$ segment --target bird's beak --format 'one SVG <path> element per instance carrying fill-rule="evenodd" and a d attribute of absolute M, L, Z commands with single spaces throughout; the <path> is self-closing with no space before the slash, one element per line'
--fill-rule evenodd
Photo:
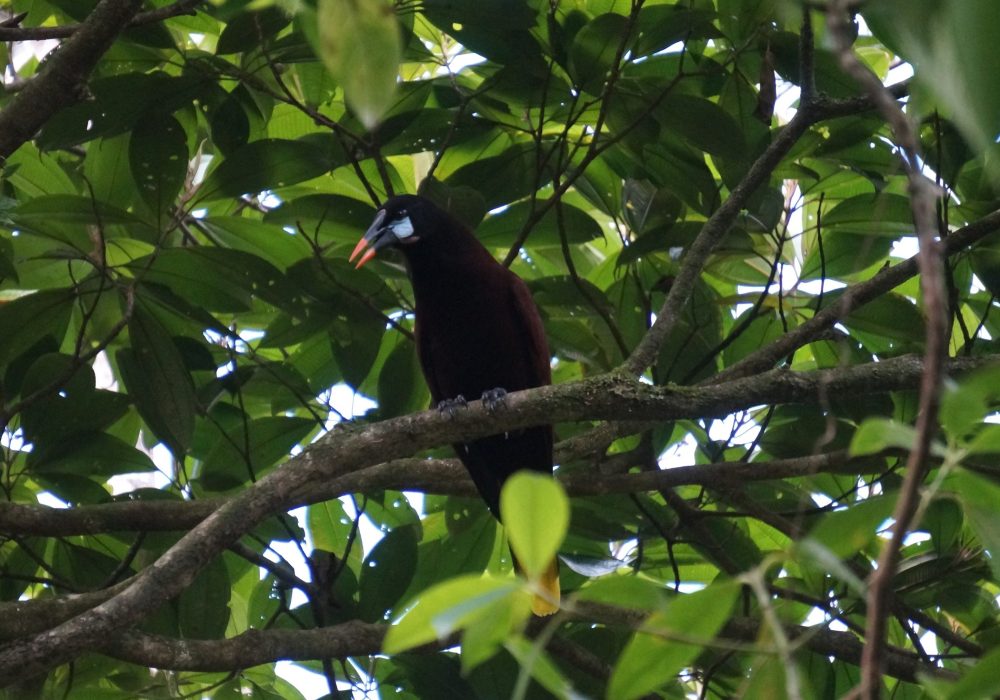
<path fill-rule="evenodd" d="M 349 259 L 350 263 L 364 251 L 358 260 L 355 267 L 359 269 L 374 257 L 379 250 L 395 242 L 396 238 L 391 228 L 385 225 L 386 211 L 379 211 L 374 221 L 355 247 Z"/>

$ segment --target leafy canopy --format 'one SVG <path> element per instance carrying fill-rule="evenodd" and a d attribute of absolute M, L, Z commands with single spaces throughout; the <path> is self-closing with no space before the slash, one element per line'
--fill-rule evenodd
<path fill-rule="evenodd" d="M 318 693 L 275 672 L 280 657 L 324 675 L 332 694 L 379 690 L 383 697 L 843 697 L 857 684 L 868 586 L 913 442 L 919 371 L 905 375 L 905 356 L 925 350 L 925 303 L 914 272 L 882 285 L 915 249 L 910 190 L 891 127 L 837 60 L 822 4 L 772 0 L 525 0 L 257 3 L 152 3 L 98 60 L 85 91 L 6 157 L 0 172 L 0 408 L 4 414 L 0 500 L 0 639 L 20 643 L 112 597 L 179 543 L 182 535 L 229 498 L 265 492 L 325 453 L 301 451 L 318 440 L 336 453 L 326 479 L 315 478 L 277 508 L 204 542 L 212 556 L 178 596 L 150 604 L 132 631 L 91 640 L 88 653 L 9 689 L 10 697 L 301 697 Z M 421 192 L 474 228 L 485 246 L 526 280 L 543 315 L 557 385 L 617 370 L 646 336 L 669 294 L 682 302 L 643 373 L 646 403 L 611 391 L 601 416 L 559 394 L 553 400 L 578 419 L 557 425 L 560 486 L 521 484 L 505 508 L 518 515 L 508 537 L 532 574 L 559 547 L 566 612 L 543 624 L 529 621 L 529 582 L 513 577 L 506 535 L 488 515 L 443 438 L 420 457 L 379 466 L 388 449 L 363 445 L 362 427 L 423 410 L 429 401 L 415 354 L 411 293 L 400 260 L 386 255 L 357 271 L 345 259 L 382 200 L 401 192 Z M 1000 273 L 996 176 L 998 15 L 987 2 L 883 0 L 862 6 L 853 50 L 893 90 L 916 125 L 925 170 L 942 192 L 936 211 L 941 237 L 970 236 L 947 250 L 949 354 L 980 365 L 998 352 Z M 999 547 L 995 371 L 948 387 L 915 520 L 892 585 L 883 682 L 893 697 L 986 698 L 997 693 Z M 60 52 L 43 61 L 45 31 L 87 19 L 90 0 L 11 0 L 0 34 L 5 76 L 0 111 L 28 99 Z M 775 365 L 823 379 L 818 390 L 793 400 Z M 710 383 L 749 376 L 734 403 L 720 403 Z M 720 221 L 710 256 L 699 246 Z M 327 431 L 353 416 L 356 427 Z"/>

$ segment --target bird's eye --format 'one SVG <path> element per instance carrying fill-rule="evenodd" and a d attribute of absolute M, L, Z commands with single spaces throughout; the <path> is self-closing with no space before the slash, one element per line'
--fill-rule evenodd
<path fill-rule="evenodd" d="M 408 217 L 408 212 L 404 209 L 400 209 L 396 217 L 400 219 Z"/>

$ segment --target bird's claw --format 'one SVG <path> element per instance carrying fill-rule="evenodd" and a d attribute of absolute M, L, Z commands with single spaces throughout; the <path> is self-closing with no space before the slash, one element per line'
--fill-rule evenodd
<path fill-rule="evenodd" d="M 467 406 L 467 402 L 463 395 L 459 394 L 454 398 L 440 401 L 437 406 L 438 411 L 445 414 L 450 418 L 454 418 L 460 408 L 464 408 Z"/>
<path fill-rule="evenodd" d="M 489 413 L 493 413 L 506 406 L 505 400 L 508 392 L 502 388 L 498 387 L 482 393 L 481 400 L 485 408 Z"/>

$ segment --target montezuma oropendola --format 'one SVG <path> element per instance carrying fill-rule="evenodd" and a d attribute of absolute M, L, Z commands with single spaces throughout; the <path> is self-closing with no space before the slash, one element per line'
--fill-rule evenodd
<path fill-rule="evenodd" d="M 551 383 L 550 356 L 539 313 L 525 282 L 494 259 L 468 228 L 424 197 L 405 195 L 390 198 L 378 211 L 373 222 L 352 253 L 351 262 L 361 254 L 356 267 L 360 267 L 389 245 L 400 250 L 406 261 L 415 299 L 415 331 L 419 358 L 433 401 L 446 409 L 480 395 L 489 408 L 496 408 L 506 393 Z M 500 520 L 499 500 L 502 484 L 516 471 L 524 469 L 552 475 L 552 426 L 539 426 L 452 445 L 493 515 Z M 537 616 L 556 613 L 560 594 L 557 559 L 553 559 L 540 581 L 546 596 L 535 596 L 531 607 Z"/>

